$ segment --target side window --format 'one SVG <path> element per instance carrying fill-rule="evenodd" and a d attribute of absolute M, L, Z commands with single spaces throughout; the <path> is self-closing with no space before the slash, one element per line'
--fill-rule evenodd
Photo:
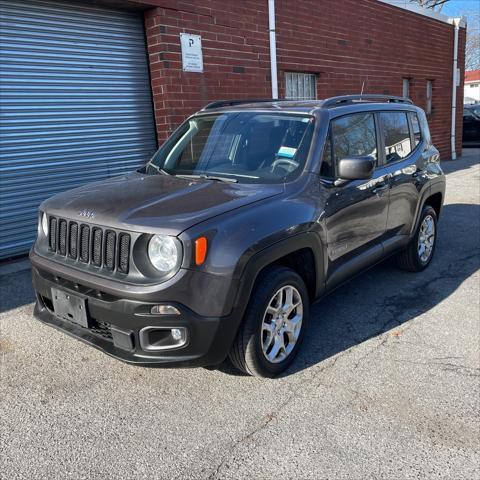
<path fill-rule="evenodd" d="M 403 159 L 411 153 L 412 149 L 408 124 L 407 117 L 405 112 L 381 112 L 379 115 L 385 143 L 385 152 L 386 162 L 388 163 Z"/>
<path fill-rule="evenodd" d="M 361 156 L 372 155 L 377 161 L 377 144 L 376 137 L 375 122 L 373 114 L 367 113 L 361 113 L 344 116 L 334 120 L 332 123 L 332 130 L 334 161 L 336 163 L 343 158 L 350 156 Z"/>
<path fill-rule="evenodd" d="M 414 144 L 413 148 L 417 148 L 416 147 L 420 142 L 422 138 L 421 132 L 420 125 L 417 114 L 413 112 L 408 113 L 411 121 Z"/>
<path fill-rule="evenodd" d="M 329 133 L 325 142 L 321 167 L 320 174 L 323 177 L 330 178 L 334 178 L 334 171 L 332 159 L 332 153 L 331 134 Z"/>

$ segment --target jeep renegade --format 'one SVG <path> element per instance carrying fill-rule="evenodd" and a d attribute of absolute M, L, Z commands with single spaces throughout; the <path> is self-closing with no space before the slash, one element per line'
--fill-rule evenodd
<path fill-rule="evenodd" d="M 445 189 L 445 179 L 439 164 L 439 153 L 432 144 L 425 113 L 408 99 L 373 95 L 351 95 L 316 101 L 291 101 L 275 100 L 214 102 L 186 120 L 141 170 L 62 193 L 43 202 L 39 210 L 38 238 L 30 253 L 36 297 L 35 317 L 119 359 L 141 365 L 216 366 L 228 357 L 237 368 L 251 375 L 273 377 L 288 368 L 297 353 L 308 328 L 309 305 L 356 274 L 394 254 L 400 267 L 413 272 L 423 271 L 432 260 Z"/>

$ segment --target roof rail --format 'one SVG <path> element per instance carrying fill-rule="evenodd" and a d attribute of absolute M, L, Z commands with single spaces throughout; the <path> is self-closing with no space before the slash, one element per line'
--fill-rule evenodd
<path fill-rule="evenodd" d="M 222 107 L 233 106 L 242 104 L 255 103 L 261 103 L 274 102 L 280 100 L 271 98 L 269 99 L 244 99 L 222 100 L 216 101 L 206 104 L 201 110 L 203 111 Z"/>
<path fill-rule="evenodd" d="M 411 100 L 405 97 L 394 96 L 378 94 L 360 94 L 358 95 L 348 95 L 332 97 L 327 99 L 323 102 L 322 107 L 326 108 L 329 107 L 340 106 L 346 104 L 357 102 L 376 102 L 395 103 L 399 103 L 414 104 Z"/>

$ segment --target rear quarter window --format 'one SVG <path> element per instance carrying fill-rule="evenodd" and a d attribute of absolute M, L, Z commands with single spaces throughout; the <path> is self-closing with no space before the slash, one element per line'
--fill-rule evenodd
<path fill-rule="evenodd" d="M 416 148 L 419 143 L 420 143 L 422 139 L 422 135 L 421 131 L 420 124 L 417 114 L 414 112 L 409 112 L 408 115 L 409 115 L 412 128 L 413 142 L 413 148 Z"/>

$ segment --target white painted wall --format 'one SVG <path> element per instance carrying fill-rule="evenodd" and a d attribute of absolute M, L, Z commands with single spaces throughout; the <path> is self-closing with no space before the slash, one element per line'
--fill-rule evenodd
<path fill-rule="evenodd" d="M 480 80 L 473 82 L 465 83 L 464 88 L 464 102 L 467 103 L 472 103 L 467 101 L 469 100 L 467 99 L 473 99 L 478 102 L 480 102 Z"/>

